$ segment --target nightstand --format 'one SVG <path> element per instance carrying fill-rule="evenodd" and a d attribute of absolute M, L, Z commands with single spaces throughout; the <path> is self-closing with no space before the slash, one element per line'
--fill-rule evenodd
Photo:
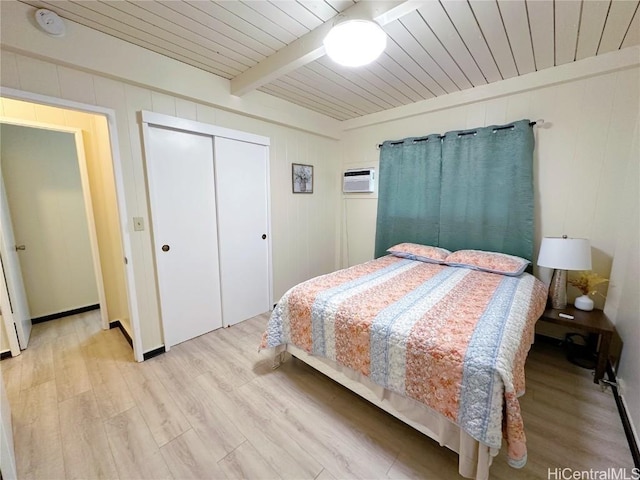
<path fill-rule="evenodd" d="M 598 384 L 605 374 L 609 355 L 609 349 L 614 330 L 614 326 L 602 310 L 584 311 L 577 309 L 569 304 L 566 308 L 558 310 L 549 308 L 541 315 L 540 320 L 578 330 L 599 335 L 599 343 L 596 366 L 595 370 L 594 383 Z M 558 315 L 561 313 L 572 315 L 573 319 L 562 318 Z"/>

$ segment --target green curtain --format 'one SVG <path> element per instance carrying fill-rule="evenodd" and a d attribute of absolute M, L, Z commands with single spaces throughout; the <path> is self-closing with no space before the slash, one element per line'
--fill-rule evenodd
<path fill-rule="evenodd" d="M 451 131 L 442 137 L 438 135 L 383 142 L 380 151 L 378 212 L 376 230 L 375 257 L 384 256 L 389 247 L 402 242 L 410 242 L 443 247 L 453 251 L 461 249 L 476 249 L 508 253 L 531 260 L 533 256 L 534 219 L 533 214 L 533 164 L 534 134 L 528 120 L 521 120 L 508 125 L 484 127 L 468 131 Z"/>
<path fill-rule="evenodd" d="M 442 182 L 441 189 L 439 246 L 452 250 L 468 248 L 501 252 L 515 255 L 531 260 L 533 256 L 534 219 L 533 214 L 533 164 L 534 136 L 528 120 L 522 120 L 506 126 L 493 126 L 475 129 L 473 133 L 456 131 L 447 133 L 442 140 Z"/>
<path fill-rule="evenodd" d="M 387 141 L 382 144 L 380 150 L 378 201 L 375 249 L 375 258 L 386 255 L 386 250 L 397 243 L 408 242 L 430 245 L 437 245 L 439 232 L 438 227 L 440 204 L 440 185 L 441 143 L 439 134 L 425 137 L 409 138 L 399 142 Z"/>

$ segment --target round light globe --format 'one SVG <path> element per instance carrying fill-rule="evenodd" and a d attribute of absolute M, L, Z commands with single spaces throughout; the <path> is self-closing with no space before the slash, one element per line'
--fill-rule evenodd
<path fill-rule="evenodd" d="M 385 50 L 387 37 L 385 33 L 377 23 L 366 20 L 348 20 L 334 26 L 329 32 L 323 41 L 327 55 L 338 64 L 349 67 L 356 67 L 368 64 L 375 60 Z"/>

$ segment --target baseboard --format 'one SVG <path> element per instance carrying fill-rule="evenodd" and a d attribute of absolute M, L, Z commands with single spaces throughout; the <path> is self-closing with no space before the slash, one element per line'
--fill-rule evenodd
<path fill-rule="evenodd" d="M 165 353 L 166 351 L 165 346 L 161 346 L 153 350 L 143 353 L 143 360 L 147 360 L 157 356 Z"/>
<path fill-rule="evenodd" d="M 10 350 L 8 350 L 0 352 L 0 360 L 4 360 L 6 358 L 10 358 L 12 355 Z"/>
<path fill-rule="evenodd" d="M 109 323 L 110 328 L 119 328 L 131 347 L 133 348 L 132 338 L 120 320 L 116 320 Z M 143 353 L 143 360 L 145 361 L 154 357 L 162 354 L 166 352 L 165 348 L 166 347 L 162 346 L 147 352 Z"/>
<path fill-rule="evenodd" d="M 612 382 L 611 387 L 618 410 L 629 446 L 635 467 L 640 469 L 640 452 L 634 430 L 629 418 L 627 411 L 626 404 L 620 394 L 616 385 L 616 376 L 611 366 L 607 361 L 607 372 L 610 383 Z"/>
<path fill-rule="evenodd" d="M 100 304 L 91 305 L 70 310 L 66 311 L 34 318 L 31 319 L 32 324 L 36 324 L 45 322 L 69 316 L 87 312 L 89 311 L 96 310 L 100 308 Z"/>
<path fill-rule="evenodd" d="M 629 421 L 628 423 L 633 444 L 636 445 L 636 452 L 640 445 L 638 433 L 633 424 Z M 621 395 L 620 398 L 625 411 L 628 412 L 629 410 L 626 400 L 624 395 Z M 640 469 L 640 462 L 634 460 L 635 467 Z M 628 419 L 628 414 L 627 417 Z"/>
<path fill-rule="evenodd" d="M 112 321 L 108 324 L 110 329 L 115 328 L 119 328 L 121 332 L 131 347 L 133 348 L 133 345 L 132 338 L 120 320 L 114 320 L 116 321 Z"/>

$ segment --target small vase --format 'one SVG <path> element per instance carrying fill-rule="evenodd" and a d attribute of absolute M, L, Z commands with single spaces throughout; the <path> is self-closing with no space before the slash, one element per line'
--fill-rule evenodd
<path fill-rule="evenodd" d="M 594 309 L 594 303 L 592 299 L 587 295 L 583 295 L 581 296 L 576 298 L 574 304 L 575 308 L 585 311 L 590 311 Z"/>

